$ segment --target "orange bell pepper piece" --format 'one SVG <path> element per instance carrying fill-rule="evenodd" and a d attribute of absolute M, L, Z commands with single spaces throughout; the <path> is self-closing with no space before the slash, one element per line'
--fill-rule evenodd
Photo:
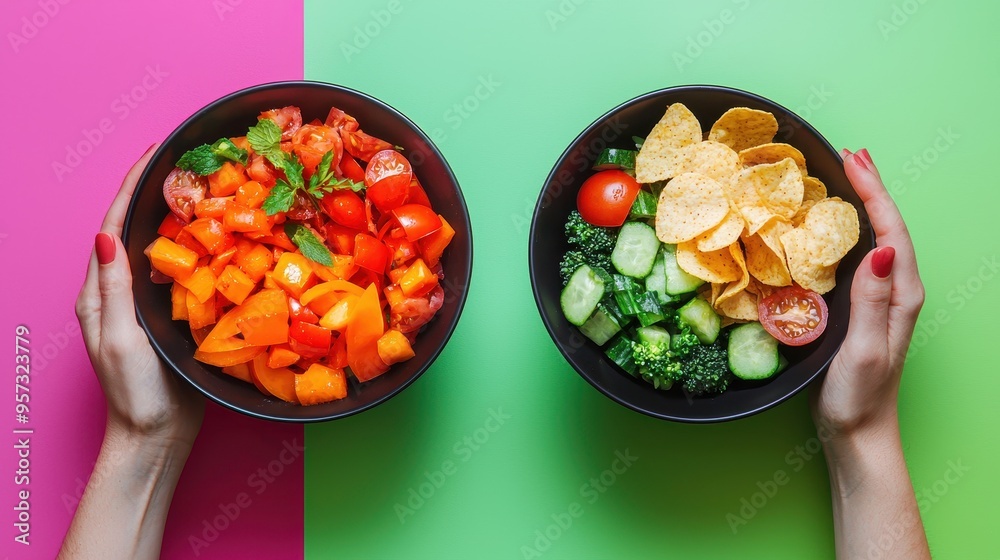
<path fill-rule="evenodd" d="M 295 393 L 300 404 L 305 405 L 314 405 L 342 399 L 347 396 L 347 382 L 345 372 L 341 369 L 335 369 L 316 363 L 308 368 L 303 374 L 294 376 L 294 385 Z"/>
<path fill-rule="evenodd" d="M 235 202 L 249 208 L 260 208 L 270 192 L 257 181 L 248 181 L 240 186 L 236 191 L 235 196 Z"/>
<path fill-rule="evenodd" d="M 224 230 L 222 223 L 212 218 L 205 217 L 196 219 L 186 226 L 185 230 L 189 232 L 210 254 L 215 255 L 222 252 L 235 245 L 235 240 L 231 233 Z"/>
<path fill-rule="evenodd" d="M 208 266 L 201 266 L 188 276 L 177 280 L 197 298 L 199 302 L 204 303 L 215 293 L 215 288 L 217 279 Z"/>
<path fill-rule="evenodd" d="M 235 256 L 237 252 L 237 248 L 234 246 L 214 256 L 209 263 L 209 268 L 217 277 L 221 275 L 227 265 L 228 266 Z"/>
<path fill-rule="evenodd" d="M 198 299 L 194 292 L 188 290 L 186 298 L 186 303 L 190 328 L 195 329 L 200 329 L 216 323 L 216 303 L 214 299 L 214 294 L 203 302 Z"/>
<path fill-rule="evenodd" d="M 255 346 L 264 346 L 287 343 L 289 335 L 289 311 L 287 298 L 282 290 L 269 290 L 265 289 L 250 297 L 239 307 L 240 315 L 235 321 L 247 344 Z"/>
<path fill-rule="evenodd" d="M 348 295 L 334 304 L 320 319 L 320 326 L 331 330 L 343 332 L 347 327 L 351 319 L 351 315 L 355 308 L 358 300 L 358 296 Z"/>
<path fill-rule="evenodd" d="M 291 252 L 284 252 L 276 262 L 273 272 L 273 280 L 290 295 L 300 300 L 304 292 L 312 285 L 314 278 L 313 268 L 311 262 L 300 254 Z"/>
<path fill-rule="evenodd" d="M 393 284 L 388 286 L 383 290 L 386 298 L 387 304 L 391 307 L 403 302 L 406 298 L 397 284 Z"/>
<path fill-rule="evenodd" d="M 418 297 L 427 293 L 433 289 L 438 283 L 438 276 L 432 272 L 422 259 L 417 259 L 406 271 L 399 280 L 398 283 L 404 295 L 408 297 Z"/>
<path fill-rule="evenodd" d="M 228 265 L 219 276 L 216 285 L 216 289 L 230 301 L 238 305 L 243 304 L 246 299 L 256 287 L 256 283 L 246 274 L 236 266 Z"/>
<path fill-rule="evenodd" d="M 270 235 L 270 226 L 267 215 L 262 209 L 245 207 L 234 203 L 227 208 L 224 214 L 223 221 L 224 226 L 227 231 L 246 233 L 252 232 L 266 235 Z"/>
<path fill-rule="evenodd" d="M 174 240 L 186 224 L 185 222 L 172 212 L 170 212 L 162 222 L 157 231 L 158 235 Z"/>
<path fill-rule="evenodd" d="M 224 373 L 248 383 L 253 383 L 249 365 L 245 363 L 235 365 L 221 368 Z"/>
<path fill-rule="evenodd" d="M 259 244 L 253 244 L 252 248 L 247 249 L 241 254 L 239 245 L 237 248 L 237 252 L 235 260 L 237 266 L 251 278 L 254 282 L 258 282 L 263 279 L 266 272 L 270 270 L 273 264 L 273 259 L 271 251 L 264 246 Z"/>
<path fill-rule="evenodd" d="M 223 197 L 233 195 L 241 185 L 245 183 L 248 179 L 241 164 L 230 162 L 225 162 L 220 169 L 208 176 L 209 184 L 209 191 L 213 197 Z"/>
<path fill-rule="evenodd" d="M 282 368 L 290 366 L 296 363 L 300 360 L 301 356 L 293 351 L 286 345 L 278 345 L 272 347 L 269 352 L 267 365 L 271 368 Z"/>
<path fill-rule="evenodd" d="M 295 388 L 295 380 L 296 374 L 286 368 L 270 368 L 267 364 L 267 355 L 262 353 L 254 358 L 251 368 L 252 375 L 266 390 L 266 392 L 282 400 L 293 403 L 298 403 Z"/>
<path fill-rule="evenodd" d="M 188 320 L 189 317 L 187 305 L 187 298 L 188 290 L 179 284 L 175 282 L 171 287 L 172 320 Z"/>
<path fill-rule="evenodd" d="M 357 267 L 353 264 L 353 257 L 346 255 L 342 255 L 332 254 L 333 263 L 333 267 L 327 267 L 313 262 L 314 271 L 319 278 L 324 281 L 345 280 L 351 277 L 357 271 Z"/>
<path fill-rule="evenodd" d="M 165 237 L 159 237 L 148 250 L 151 266 L 160 272 L 176 280 L 190 276 L 195 270 L 199 256 L 193 251 L 181 246 Z"/>
<path fill-rule="evenodd" d="M 385 364 L 390 365 L 411 359 L 416 355 L 408 339 L 399 330 L 391 329 L 387 331 L 378 339 L 377 346 L 379 356 Z"/>
<path fill-rule="evenodd" d="M 439 215 L 442 225 L 440 229 L 419 240 L 418 244 L 424 259 L 429 266 L 434 266 L 438 264 L 443 253 L 454 237 L 456 232 L 443 217 Z"/>
<path fill-rule="evenodd" d="M 249 362 L 265 352 L 266 348 L 260 347 L 249 346 L 242 349 L 223 352 L 208 353 L 199 349 L 195 351 L 194 358 L 197 360 L 207 364 L 219 367 L 228 367 Z"/>
<path fill-rule="evenodd" d="M 222 220 L 226 210 L 234 201 L 234 197 L 230 196 L 228 197 L 206 198 L 196 203 L 195 210 L 195 216 L 199 218 L 212 218 L 218 220 Z"/>
<path fill-rule="evenodd" d="M 377 342 L 385 330 L 384 318 L 378 295 L 378 291 L 374 285 L 369 285 L 362 296 L 358 299 L 346 329 L 348 364 L 355 376 L 362 382 L 371 380 L 385 372 L 389 368 L 378 355 Z"/>

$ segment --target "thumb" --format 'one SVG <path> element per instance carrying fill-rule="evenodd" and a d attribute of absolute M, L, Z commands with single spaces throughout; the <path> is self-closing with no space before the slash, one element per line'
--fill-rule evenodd
<path fill-rule="evenodd" d="M 875 248 L 863 260 L 856 271 L 851 290 L 851 311 L 848 332 L 844 346 L 851 349 L 853 353 L 870 356 L 885 352 L 888 344 L 888 316 L 892 287 L 892 267 L 896 249 L 890 246 Z"/>
<path fill-rule="evenodd" d="M 99 265 L 98 281 L 101 300 L 102 333 L 120 333 L 123 325 L 135 324 L 135 313 L 132 289 L 132 276 L 125 253 L 125 249 L 119 237 L 110 233 L 100 232 L 95 239 L 95 248 Z"/>

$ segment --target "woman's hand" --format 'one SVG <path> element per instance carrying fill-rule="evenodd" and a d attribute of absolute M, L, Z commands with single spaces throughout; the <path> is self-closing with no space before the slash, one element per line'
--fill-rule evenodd
<path fill-rule="evenodd" d="M 130 170 L 97 235 L 86 279 L 76 306 L 87 351 L 106 398 L 108 412 L 105 436 L 95 467 L 59 554 L 59 559 L 119 558 L 154 559 L 159 557 L 165 522 L 175 488 L 202 422 L 205 400 L 191 388 L 181 383 L 161 362 L 137 322 L 132 291 L 132 278 L 126 253 L 120 238 L 125 214 L 140 175 L 152 156 L 154 144 Z"/>
<path fill-rule="evenodd" d="M 838 558 L 931 558 L 902 449 L 897 413 L 897 397 L 906 353 L 925 294 L 918 272 L 914 249 L 907 228 L 866 149 L 855 154 L 843 150 L 845 172 L 864 204 L 876 235 L 877 247 L 866 256 L 855 273 L 851 294 L 851 314 L 847 337 L 814 396 L 812 411 L 829 467 Z"/>
<path fill-rule="evenodd" d="M 119 192 L 108 212 L 96 240 L 85 282 L 77 300 L 76 309 L 87 351 L 107 400 L 109 435 L 150 439 L 159 443 L 177 443 L 190 447 L 199 431 L 204 411 L 204 399 L 188 386 L 181 383 L 160 360 L 151 347 L 145 333 L 137 323 L 132 292 L 132 277 L 127 256 L 120 237 L 126 212 L 140 175 L 153 154 L 154 144 L 129 171 Z"/>

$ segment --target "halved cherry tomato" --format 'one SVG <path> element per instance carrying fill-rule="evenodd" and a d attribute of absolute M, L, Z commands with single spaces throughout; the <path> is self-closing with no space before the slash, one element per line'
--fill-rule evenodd
<path fill-rule="evenodd" d="M 312 197 L 300 191 L 296 193 L 293 205 L 286 213 L 287 218 L 296 221 L 306 222 L 315 218 L 318 213 Z"/>
<path fill-rule="evenodd" d="M 407 198 L 407 203 L 414 204 L 420 204 L 429 207 L 433 207 L 424 189 L 415 176 L 412 177 L 409 187 Z"/>
<path fill-rule="evenodd" d="M 584 220 L 596 226 L 611 227 L 617 227 L 622 225 L 628 216 L 634 201 L 638 194 L 641 187 L 635 179 L 623 171 L 617 170 L 608 170 L 595 173 L 584 182 L 577 196 L 577 206 Z"/>
<path fill-rule="evenodd" d="M 390 309 L 390 327 L 405 333 L 415 332 L 430 321 L 443 304 L 444 298 L 443 288 L 439 286 L 433 289 L 428 296 L 416 298 L 406 298 L 402 302 L 392 305 Z"/>
<path fill-rule="evenodd" d="M 341 128 L 340 133 L 344 143 L 344 149 L 351 155 L 361 161 L 369 162 L 376 153 L 383 150 L 392 149 L 392 145 L 385 141 L 357 130 L 352 131 L 345 128 Z"/>
<path fill-rule="evenodd" d="M 358 233 L 355 238 L 354 257 L 354 263 L 360 267 L 380 275 L 385 273 L 388 262 L 391 255 L 388 248 L 381 242 L 371 235 L 363 233 Z"/>
<path fill-rule="evenodd" d="M 175 168 L 166 178 L 163 185 L 164 197 L 171 211 L 186 223 L 191 221 L 197 203 L 205 198 L 208 187 L 207 179 L 192 172 Z"/>
<path fill-rule="evenodd" d="M 293 135 L 293 151 L 298 154 L 309 175 L 313 173 L 324 155 L 328 152 L 333 152 L 331 168 L 335 168 L 339 163 L 343 153 L 343 142 L 336 129 L 328 126 L 304 125 Z"/>
<path fill-rule="evenodd" d="M 351 190 L 345 189 L 335 191 L 323 197 L 320 203 L 323 210 L 336 223 L 353 229 L 364 230 L 367 226 L 364 203 L 360 197 Z"/>
<path fill-rule="evenodd" d="M 357 120 L 343 111 L 335 107 L 332 107 L 325 121 L 325 125 L 338 129 L 342 129 L 350 131 L 355 131 L 359 129 L 359 124 Z"/>
<path fill-rule="evenodd" d="M 284 141 L 290 140 L 294 134 L 302 125 L 302 116 L 300 108 L 295 106 L 287 106 L 282 108 L 265 111 L 260 114 L 258 120 L 269 119 L 275 122 L 282 131 L 281 140 Z"/>
<path fill-rule="evenodd" d="M 257 181 L 266 187 L 273 187 L 276 182 L 276 174 L 273 168 L 264 157 L 258 155 L 253 158 L 246 170 L 249 177 L 253 180 Z"/>
<path fill-rule="evenodd" d="M 364 182 L 365 176 L 365 171 L 350 154 L 342 157 L 340 164 L 340 169 L 343 176 L 355 182 Z"/>
<path fill-rule="evenodd" d="M 442 226 L 442 222 L 439 217 L 430 207 L 418 204 L 406 204 L 393 210 L 393 214 L 399 223 L 406 235 L 408 241 L 414 242 L 426 236 L 439 230 Z"/>
<path fill-rule="evenodd" d="M 761 301 L 758 307 L 759 318 L 762 326 L 781 343 L 791 346 L 801 346 L 812 342 L 822 334 L 827 326 L 828 310 L 825 300 L 816 292 L 794 285 L 779 289 Z"/>
<path fill-rule="evenodd" d="M 368 188 L 366 195 L 381 212 L 388 212 L 405 203 L 412 177 L 412 169 L 405 157 L 397 151 L 389 149 L 381 151 L 373 155 L 367 166 L 365 174 L 365 183 Z"/>

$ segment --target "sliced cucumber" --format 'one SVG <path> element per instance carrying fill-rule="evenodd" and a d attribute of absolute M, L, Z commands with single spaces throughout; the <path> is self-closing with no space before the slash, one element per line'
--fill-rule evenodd
<path fill-rule="evenodd" d="M 562 291 L 560 299 L 562 311 L 569 322 L 575 325 L 580 326 L 584 324 L 594 312 L 598 304 L 605 294 L 605 282 L 589 265 L 581 265 L 573 274 Z"/>
<path fill-rule="evenodd" d="M 615 321 L 622 329 L 628 326 L 632 319 L 632 316 L 623 314 L 617 304 L 617 301 L 613 294 L 609 294 L 604 297 L 598 307 L 604 309 Z"/>
<path fill-rule="evenodd" d="M 621 334 L 614 341 L 605 351 L 605 355 L 621 368 L 631 375 L 635 375 L 637 368 L 633 356 L 632 341 L 627 337 Z"/>
<path fill-rule="evenodd" d="M 658 326 L 648 326 L 646 327 L 641 327 L 636 330 L 637 337 L 640 342 L 644 342 L 650 344 L 664 344 L 669 346 L 670 342 L 670 333 L 665 329 Z"/>
<path fill-rule="evenodd" d="M 677 263 L 674 245 L 664 245 L 664 249 L 662 252 L 664 256 L 665 290 L 667 294 L 674 295 L 688 293 L 693 291 L 705 283 L 704 281 L 685 272 Z"/>
<path fill-rule="evenodd" d="M 779 364 L 777 369 L 775 373 L 779 373 L 783 371 L 788 367 L 790 363 L 788 359 L 784 355 L 779 353 Z"/>
<path fill-rule="evenodd" d="M 643 189 L 639 191 L 630 211 L 630 218 L 635 219 L 646 219 L 655 217 L 657 209 L 657 199 L 649 192 Z"/>
<path fill-rule="evenodd" d="M 658 254 L 654 262 L 652 269 L 645 279 L 645 287 L 647 291 L 654 292 L 659 295 L 666 296 L 666 277 L 664 267 L 664 258 L 662 254 Z"/>
<path fill-rule="evenodd" d="M 634 299 L 639 307 L 639 311 L 636 315 L 642 327 L 650 326 L 665 319 L 663 309 L 658 298 L 654 292 L 645 292 Z"/>
<path fill-rule="evenodd" d="M 715 342 L 721 329 L 721 319 L 708 302 L 696 296 L 678 310 L 678 317 L 680 321 L 687 325 L 703 344 L 711 344 Z"/>
<path fill-rule="evenodd" d="M 757 322 L 753 322 L 736 327 L 730 332 L 728 346 L 728 360 L 730 369 L 737 377 L 747 380 L 760 380 L 769 378 L 776 373 L 780 366 L 780 356 L 778 350 L 778 341 L 773 337 Z"/>
<path fill-rule="evenodd" d="M 652 270 L 654 262 L 659 251 L 660 243 L 653 228 L 643 222 L 627 222 L 621 228 L 611 258 L 612 263 L 621 274 L 635 278 L 645 278 Z"/>
<path fill-rule="evenodd" d="M 599 155 L 593 167 L 594 170 L 620 169 L 631 170 L 635 168 L 635 162 L 638 151 L 613 148 L 607 148 Z"/>
<path fill-rule="evenodd" d="M 606 343 L 615 335 L 621 331 L 621 327 L 612 315 L 602 304 L 598 304 L 597 308 L 593 314 L 584 324 L 579 327 L 580 331 L 588 338 L 601 347 Z"/>

